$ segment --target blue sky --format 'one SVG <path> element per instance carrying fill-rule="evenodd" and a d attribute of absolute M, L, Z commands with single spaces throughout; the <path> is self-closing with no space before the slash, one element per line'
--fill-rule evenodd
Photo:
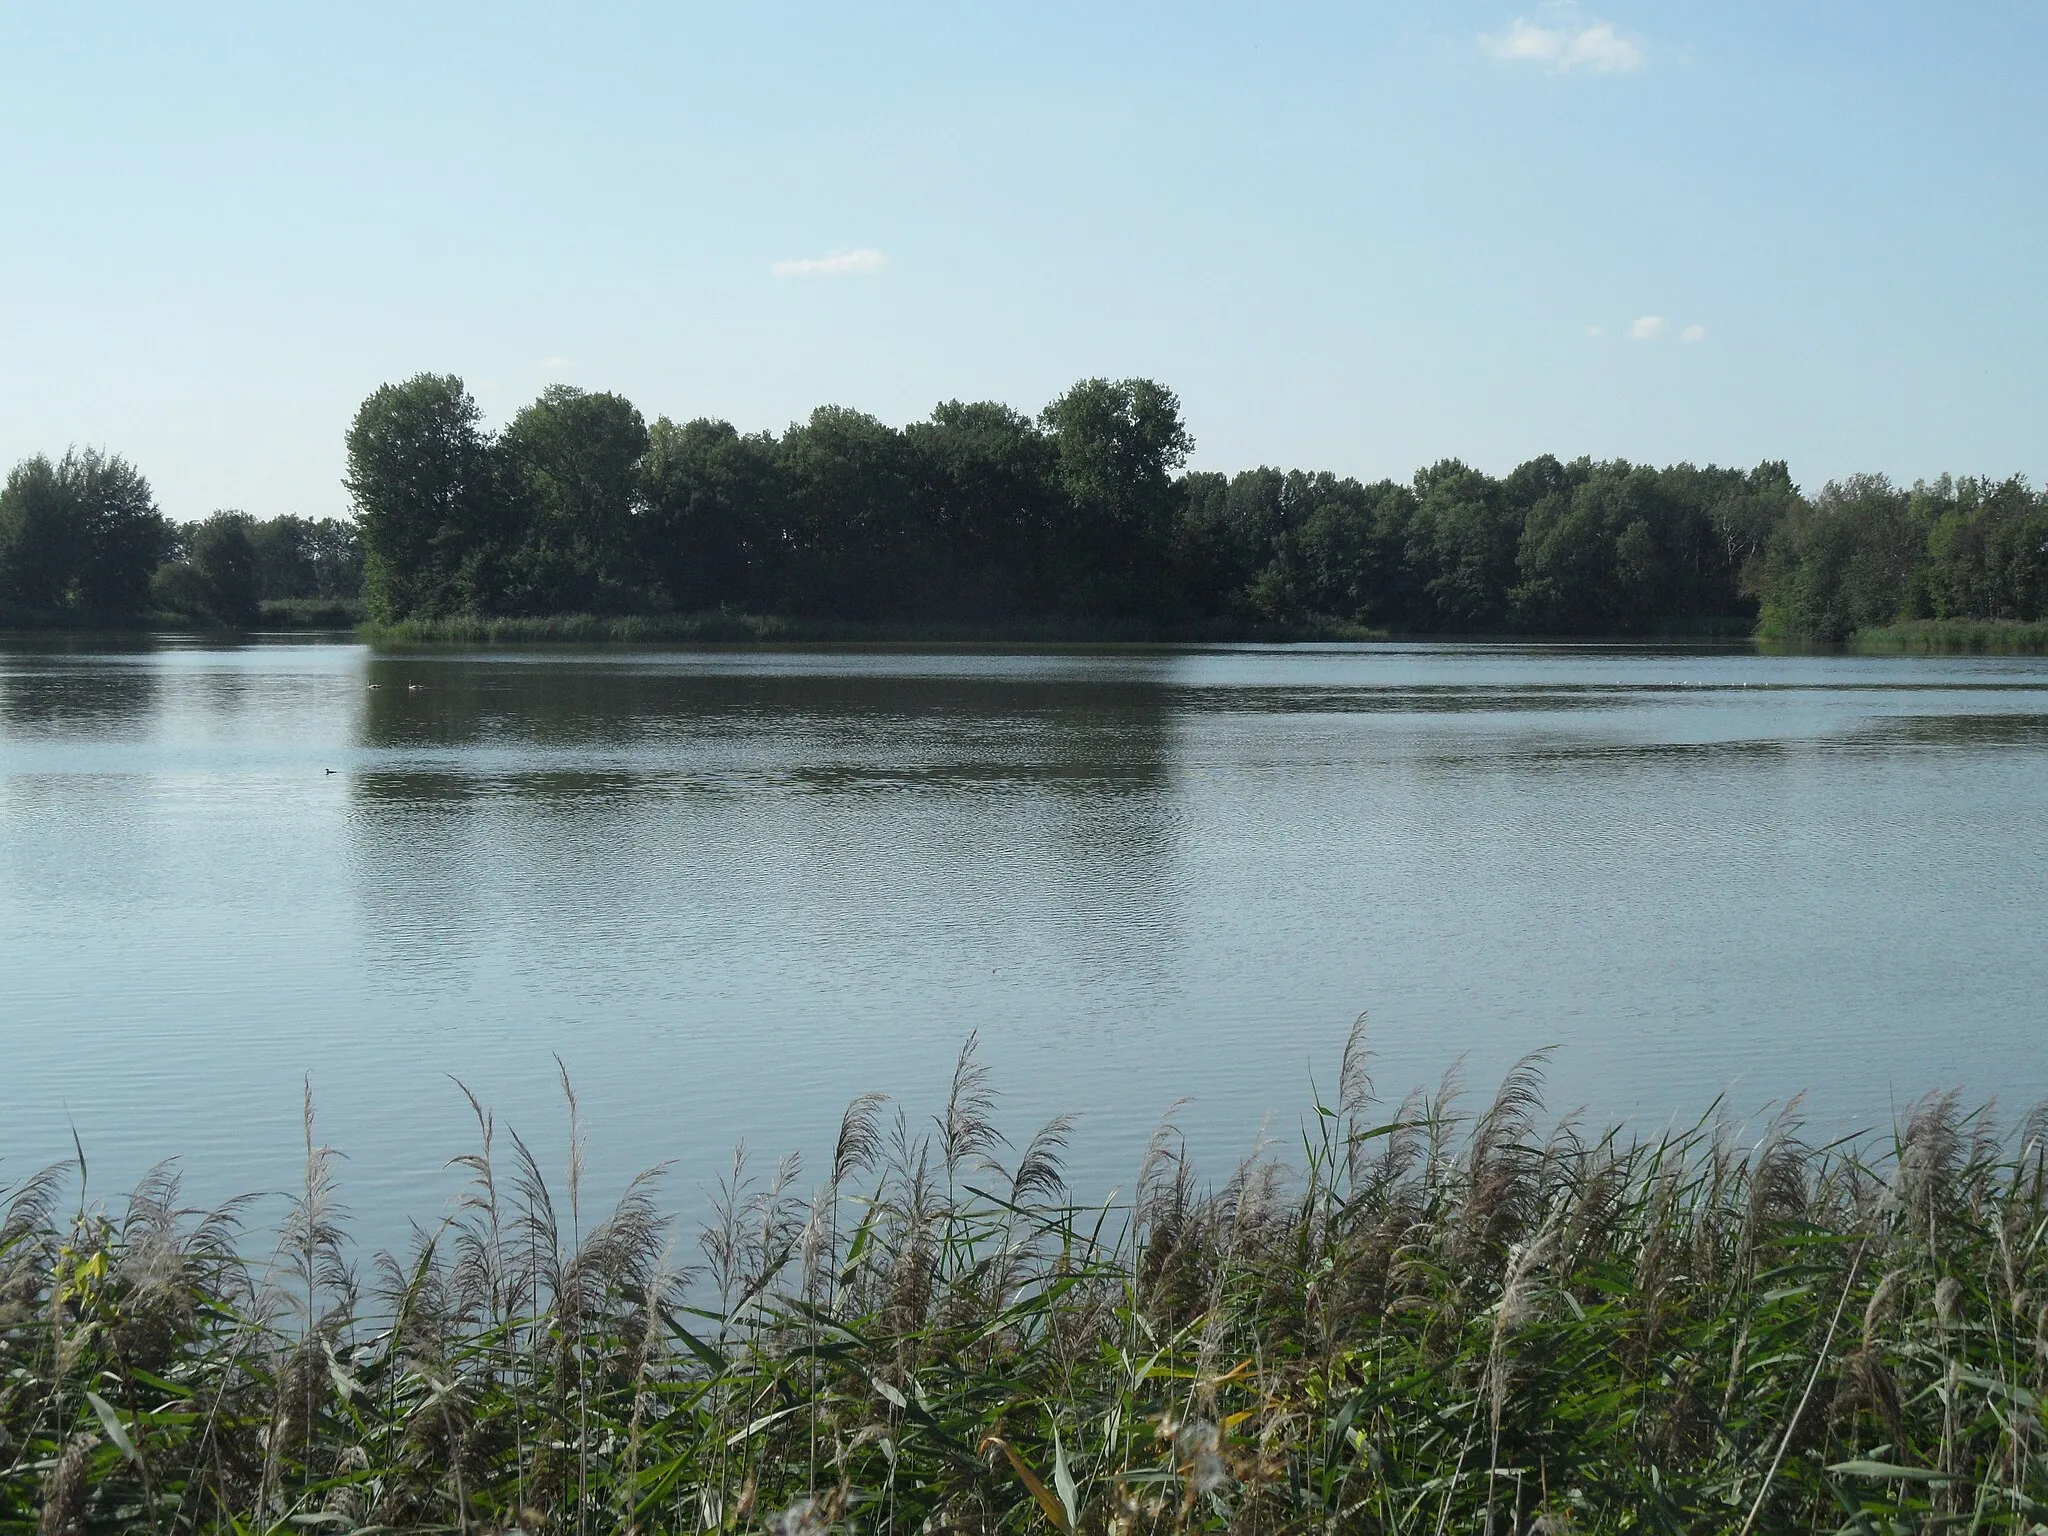
<path fill-rule="evenodd" d="M 342 431 L 375 385 L 425 369 L 463 374 L 495 423 L 553 381 L 624 392 L 647 413 L 777 428 L 829 401 L 906 422 L 945 398 L 996 398 L 1033 410 L 1079 376 L 1149 374 L 1179 390 L 1204 468 L 1276 463 L 1398 477 L 1445 455 L 1500 471 L 1537 452 L 1745 463 L 1785 456 L 1804 485 L 1864 468 L 1901 476 L 2048 471 L 2046 5 L 1483 3 L 940 5 L 375 6 L 13 7 L 0 14 L 0 460 L 95 443 L 135 459 L 169 512 L 342 513 Z"/>

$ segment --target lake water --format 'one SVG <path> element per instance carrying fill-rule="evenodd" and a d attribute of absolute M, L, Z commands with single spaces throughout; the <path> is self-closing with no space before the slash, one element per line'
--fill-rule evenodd
<path fill-rule="evenodd" d="M 178 1155 L 196 1194 L 279 1187 L 294 1177 L 301 1085 L 309 1078 L 361 1232 L 379 1241 L 438 1213 L 468 1136 L 459 1077 L 552 1160 L 566 1143 L 555 1056 L 579 1089 L 597 1185 L 672 1158 L 675 1206 L 689 1210 L 742 1136 L 764 1156 L 824 1146 L 852 1094 L 881 1088 L 922 1118 L 940 1107 L 955 1051 L 977 1029 L 1015 1132 L 1075 1110 L 1075 1183 L 1094 1195 L 1130 1178 L 1155 1119 L 1175 1099 L 1195 1152 L 1219 1174 L 1269 1126 L 1284 1151 L 1358 1012 L 1369 1010 L 1381 1090 L 1392 1098 L 1464 1057 L 1475 1100 L 1523 1052 L 1552 1043 L 1551 1104 L 1657 1127 L 1726 1093 L 1745 1112 L 1804 1088 L 1817 1127 L 1883 1123 L 1904 1099 L 1950 1084 L 2018 1110 L 2048 1092 L 2048 664 L 2038 659 L 1838 657 L 1533 645 L 987 651 L 929 649 L 381 654 L 350 644 L 55 646 L 0 642 L 0 1182 L 85 1144 L 95 1188 L 114 1193 L 157 1157 Z"/>

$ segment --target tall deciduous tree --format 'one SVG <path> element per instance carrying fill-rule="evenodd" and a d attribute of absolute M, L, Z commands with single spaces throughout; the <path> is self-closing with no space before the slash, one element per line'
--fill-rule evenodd
<path fill-rule="evenodd" d="M 1030 418 L 999 403 L 952 401 L 937 406 L 929 419 L 904 429 L 916 514 L 912 521 L 921 541 L 919 610 L 947 616 L 1006 616 L 1050 613 L 1058 596 L 1051 577 L 1060 522 L 1056 449 Z"/>
<path fill-rule="evenodd" d="M 1057 449 L 1061 483 L 1071 510 L 1065 547 L 1067 602 L 1077 610 L 1112 613 L 1157 613 L 1175 606 L 1168 587 L 1169 553 L 1180 501 L 1173 477 L 1194 447 L 1173 391 L 1149 379 L 1082 380 L 1043 410 L 1041 418 Z"/>
<path fill-rule="evenodd" d="M 518 413 L 500 440 L 506 486 L 522 531 L 512 571 L 514 605 L 532 612 L 615 611 L 631 606 L 634 599 L 634 522 L 639 503 L 640 463 L 649 446 L 649 434 L 639 410 L 621 396 L 556 385 Z"/>
<path fill-rule="evenodd" d="M 783 553 L 779 446 L 770 434 L 742 435 L 728 422 L 702 419 L 680 425 L 661 417 L 649 431 L 649 445 L 641 466 L 642 514 L 638 525 L 639 565 L 652 592 L 669 607 L 683 611 L 724 606 L 771 608 Z"/>
<path fill-rule="evenodd" d="M 72 450 L 54 464 L 41 454 L 17 464 L 0 493 L 0 595 L 27 608 L 115 616 L 137 613 L 147 604 L 151 574 L 170 544 L 169 525 L 155 507 L 147 480 L 123 458 L 93 450 Z"/>
<path fill-rule="evenodd" d="M 352 523 L 330 518 L 314 520 L 287 514 L 252 523 L 250 531 L 264 599 L 359 598 L 363 580 L 363 556 L 359 531 Z"/>
<path fill-rule="evenodd" d="M 497 492 L 491 449 L 480 427 L 480 411 L 458 377 L 423 373 L 401 384 L 383 386 L 362 403 L 347 434 L 348 486 L 365 549 L 365 599 L 372 616 L 386 620 L 433 616 L 494 606 L 502 581 L 508 533 L 503 497 Z"/>
<path fill-rule="evenodd" d="M 926 552 L 925 531 L 914 524 L 909 461 L 902 434 L 869 414 L 842 407 L 821 407 L 785 433 L 780 446 L 790 556 L 785 601 L 797 613 L 869 619 L 901 614 L 913 605 L 918 567 Z"/>

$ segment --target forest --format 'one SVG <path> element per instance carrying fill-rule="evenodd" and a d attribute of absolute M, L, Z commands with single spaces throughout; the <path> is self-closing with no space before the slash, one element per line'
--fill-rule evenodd
<path fill-rule="evenodd" d="M 652 422 L 623 396 L 554 385 L 494 433 L 458 377 L 427 374 L 377 389 L 360 407 L 345 437 L 353 521 L 224 513 L 176 524 L 157 511 L 146 479 L 123 458 L 85 449 L 23 460 L 0 489 L 0 620 L 15 625 L 166 619 L 234 629 L 297 621 L 415 628 L 464 619 L 728 613 L 878 625 L 1088 622 L 1257 634 L 1744 635 L 1835 643 L 1915 621 L 2033 625 L 2048 607 L 2048 497 L 2021 477 L 1944 476 L 1905 488 L 1880 475 L 1856 475 L 1804 495 L 1782 460 L 1744 469 L 1537 457 L 1501 477 L 1450 459 L 1396 482 L 1263 467 L 1230 475 L 1185 469 L 1194 444 L 1173 391 L 1150 380 L 1081 380 L 1033 417 L 996 402 L 947 402 L 900 430 L 862 411 L 827 405 L 777 435 L 710 419 Z"/>

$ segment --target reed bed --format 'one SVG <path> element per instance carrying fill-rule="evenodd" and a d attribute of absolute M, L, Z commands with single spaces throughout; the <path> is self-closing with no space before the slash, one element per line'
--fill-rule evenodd
<path fill-rule="evenodd" d="M 585 1209 L 573 1093 L 569 1168 L 553 1176 L 479 1104 L 462 1197 L 401 1252 L 352 1267 L 331 1164 L 307 1107 L 305 1164 L 274 1255 L 244 1259 L 242 1212 L 182 1210 L 174 1173 L 157 1170 L 117 1209 L 84 1200 L 74 1162 L 11 1187 L 0 1240 L 0 1529 L 56 1536 L 105 1531 L 776 1532 L 1406 1532 L 2039 1530 L 2048 1513 L 2048 1259 L 2044 1259 L 2043 1115 L 2004 1133 L 1945 1094 L 1921 1101 L 1889 1137 L 1810 1146 L 1794 1108 L 1751 1135 L 1718 1120 L 1648 1141 L 1546 1120 L 1536 1057 L 1469 1113 L 1454 1087 L 1379 1103 L 1355 1032 L 1334 1095 L 1318 1095 L 1290 1158 L 1257 1157 L 1204 1185 L 1168 1120 L 1124 1199 L 1092 1207 L 1066 1191 L 1067 1120 L 1010 1144 L 971 1040 L 942 1111 L 927 1123 L 868 1096 L 851 1105 L 817 1177 L 734 1158 L 700 1234 L 664 1217 L 650 1173 L 601 1214 Z"/>
<path fill-rule="evenodd" d="M 2048 653 L 2048 620 L 1947 619 L 1906 621 L 1857 631 L 1853 638 L 1856 649 L 1879 652 L 2034 654 Z"/>

